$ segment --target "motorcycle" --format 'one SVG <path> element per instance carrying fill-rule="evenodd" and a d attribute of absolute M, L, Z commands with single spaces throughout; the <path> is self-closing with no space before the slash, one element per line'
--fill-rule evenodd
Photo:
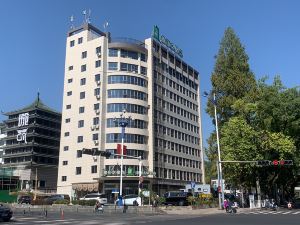
<path fill-rule="evenodd" d="M 292 208 L 292 203 L 289 201 L 287 204 L 287 207 L 290 211 Z"/>

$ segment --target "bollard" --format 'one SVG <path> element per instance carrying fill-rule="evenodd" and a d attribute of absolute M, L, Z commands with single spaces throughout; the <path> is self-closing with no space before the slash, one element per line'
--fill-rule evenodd
<path fill-rule="evenodd" d="M 24 208 L 23 212 L 24 216 L 26 212 Z"/>
<path fill-rule="evenodd" d="M 44 217 L 47 217 L 47 211 L 48 210 L 44 209 Z"/>

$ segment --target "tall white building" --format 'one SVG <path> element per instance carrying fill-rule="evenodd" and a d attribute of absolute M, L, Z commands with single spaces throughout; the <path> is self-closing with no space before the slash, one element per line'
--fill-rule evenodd
<path fill-rule="evenodd" d="M 0 123 L 0 167 L 3 163 L 3 148 L 5 145 L 4 137 L 5 138 L 7 136 L 4 130 L 5 129 L 5 125 L 2 123 Z"/>
<path fill-rule="evenodd" d="M 126 109 L 126 115 L 134 118 L 126 128 L 125 141 L 127 148 L 127 155 L 142 157 L 143 187 L 152 190 L 161 194 L 168 190 L 181 188 L 192 181 L 201 183 L 204 179 L 203 174 L 203 154 L 202 150 L 199 87 L 199 73 L 182 59 L 182 51 L 163 36 L 159 34 L 159 29 L 155 25 L 152 37 L 142 41 L 126 38 L 111 38 L 110 33 L 105 33 L 88 23 L 68 32 L 66 44 L 66 51 L 61 140 L 57 192 L 79 197 L 87 192 L 105 192 L 109 196 L 119 188 L 120 176 L 120 159 L 116 156 L 108 158 L 82 154 L 82 149 L 91 149 L 96 148 L 102 151 L 116 152 L 117 144 L 121 142 L 121 129 L 114 118 L 119 118 L 122 111 Z M 137 159 L 123 158 L 123 194 L 137 193 L 139 161 Z"/>

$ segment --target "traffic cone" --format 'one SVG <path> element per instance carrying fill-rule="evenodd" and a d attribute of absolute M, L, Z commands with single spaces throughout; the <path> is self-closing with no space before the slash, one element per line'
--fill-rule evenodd
<path fill-rule="evenodd" d="M 64 210 L 62 208 L 61 213 L 61 220 L 64 220 Z"/>

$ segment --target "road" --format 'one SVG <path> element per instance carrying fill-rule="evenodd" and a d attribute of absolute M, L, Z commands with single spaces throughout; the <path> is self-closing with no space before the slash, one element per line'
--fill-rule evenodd
<path fill-rule="evenodd" d="M 285 210 L 280 210 L 276 212 L 272 211 L 256 211 L 252 212 L 248 211 L 240 212 L 236 214 L 227 214 L 223 212 L 215 214 L 205 215 L 170 215 L 166 214 L 162 215 L 152 215 L 122 214 L 93 214 L 89 213 L 89 214 L 70 212 L 64 214 L 63 218 L 56 212 L 49 212 L 47 218 L 46 218 L 41 215 L 15 215 L 12 221 L 8 223 L 2 223 L 0 224 L 23 225 L 48 224 L 63 225 L 61 224 L 84 225 L 94 225 L 98 224 L 113 225 L 133 225 L 137 224 L 152 225 L 156 224 L 173 225 L 228 225 L 300 225 L 300 210 L 293 210 L 289 211 Z"/>

